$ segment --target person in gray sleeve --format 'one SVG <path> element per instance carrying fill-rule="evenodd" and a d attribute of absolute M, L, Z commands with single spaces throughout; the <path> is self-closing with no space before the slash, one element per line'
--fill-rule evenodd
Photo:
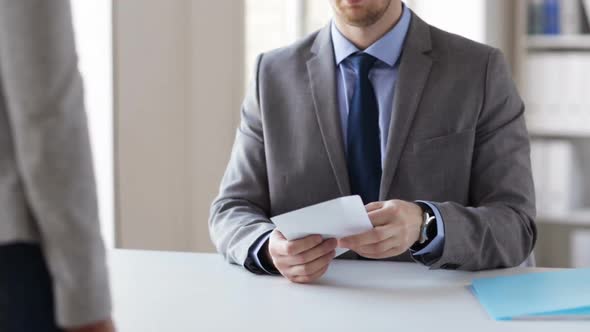
<path fill-rule="evenodd" d="M 64 0 L 0 0 L 0 332 L 69 331 L 114 331 L 111 315 L 111 303 L 104 247 L 100 234 L 91 152 L 84 108 L 82 80 L 78 70 L 69 1 Z"/>
<path fill-rule="evenodd" d="M 338 258 L 413 261 L 434 269 L 479 270 L 512 267 L 529 260 L 536 241 L 535 200 L 530 161 L 530 146 L 524 116 L 525 108 L 513 81 L 505 58 L 499 50 L 438 29 L 424 21 L 400 0 L 329 0 L 333 10 L 333 20 L 323 28 L 289 46 L 261 54 L 256 62 L 252 83 L 244 101 L 233 150 L 216 199 L 211 206 L 209 226 L 212 241 L 227 260 L 257 274 L 279 274 L 294 282 L 307 283 L 319 279 L 327 270 L 338 246 L 351 250 Z M 373 227 L 370 231 L 342 239 L 323 239 L 317 234 L 289 242 L 270 220 L 273 216 L 339 197 L 353 194 L 362 198 Z"/>

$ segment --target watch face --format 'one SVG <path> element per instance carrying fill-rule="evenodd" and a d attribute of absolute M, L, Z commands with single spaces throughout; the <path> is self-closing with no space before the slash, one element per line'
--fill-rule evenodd
<path fill-rule="evenodd" d="M 426 234 L 428 239 L 430 240 L 436 237 L 437 233 L 437 224 L 436 219 L 433 219 L 428 226 L 426 230 Z"/>

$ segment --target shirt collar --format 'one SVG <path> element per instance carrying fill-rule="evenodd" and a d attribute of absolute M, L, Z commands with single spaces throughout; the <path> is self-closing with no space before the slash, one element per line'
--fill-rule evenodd
<path fill-rule="evenodd" d="M 397 24 L 381 38 L 364 50 L 364 52 L 373 56 L 388 65 L 393 67 L 399 58 L 402 50 L 404 41 L 408 31 L 411 19 L 411 14 L 407 6 L 403 5 L 403 9 L 401 17 Z M 338 29 L 332 20 L 331 27 L 331 34 L 333 45 L 336 63 L 338 65 L 349 56 L 360 51 L 357 47 L 346 38 Z"/>

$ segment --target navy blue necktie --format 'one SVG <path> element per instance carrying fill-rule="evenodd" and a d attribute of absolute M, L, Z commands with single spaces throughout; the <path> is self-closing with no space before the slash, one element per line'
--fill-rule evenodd
<path fill-rule="evenodd" d="M 378 201 L 380 184 L 382 174 L 378 106 L 376 96 L 369 78 L 369 72 L 376 60 L 373 56 L 363 53 L 357 53 L 349 58 L 356 74 L 353 96 L 349 108 L 347 138 L 347 161 L 352 194 L 360 195 L 365 204 Z"/>

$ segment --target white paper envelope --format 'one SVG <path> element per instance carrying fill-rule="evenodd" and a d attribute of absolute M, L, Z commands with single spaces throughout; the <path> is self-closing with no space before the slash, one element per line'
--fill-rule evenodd
<path fill-rule="evenodd" d="M 331 238 L 340 238 L 358 234 L 371 230 L 373 228 L 363 203 L 359 195 L 339 198 L 290 212 L 271 218 L 272 222 L 276 225 L 279 231 L 285 236 L 287 240 L 294 240 L 305 237 L 309 235 L 318 234 L 326 239 Z M 339 248 L 335 250 L 337 256 L 347 251 L 347 249 Z"/>

